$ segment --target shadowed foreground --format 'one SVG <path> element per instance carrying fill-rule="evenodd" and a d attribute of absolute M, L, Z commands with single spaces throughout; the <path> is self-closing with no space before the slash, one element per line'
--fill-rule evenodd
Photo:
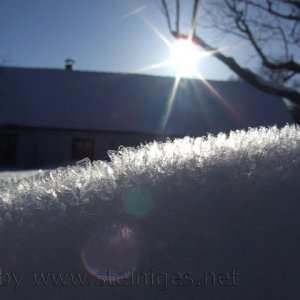
<path fill-rule="evenodd" d="M 232 133 L 228 136 L 221 134 L 216 137 L 179 139 L 172 142 L 148 144 L 137 149 L 123 148 L 117 153 L 111 153 L 111 162 L 94 162 L 84 161 L 73 167 L 62 168 L 21 180 L 0 181 L 0 240 L 0 297 L 4 299 L 97 299 L 152 299 L 156 298 L 171 299 L 294 299 L 300 294 L 299 225 L 300 128 L 287 126 L 282 129 L 254 129 Z M 47 283 L 37 282 L 41 272 L 48 279 Z M 74 283 L 74 279 L 79 274 L 81 279 Z M 65 282 L 58 281 L 57 276 L 64 278 Z"/>

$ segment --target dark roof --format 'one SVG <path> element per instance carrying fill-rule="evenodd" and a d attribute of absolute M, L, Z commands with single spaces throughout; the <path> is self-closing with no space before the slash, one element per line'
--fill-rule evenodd
<path fill-rule="evenodd" d="M 102 130 L 141 132 L 151 134 L 182 135 L 202 135 L 208 132 L 216 133 L 220 131 L 258 126 L 281 125 L 293 122 L 287 109 L 281 99 L 265 94 L 242 82 L 232 82 L 210 81 L 209 83 L 218 93 L 212 92 L 203 81 L 192 79 L 181 80 L 173 103 L 169 102 L 170 97 L 174 83 L 174 78 L 127 74 L 120 74 L 46 69 L 12 68 L 7 67 L 0 70 L 0 125 L 10 125 L 52 128 Z M 170 107 L 170 114 L 164 130 L 162 128 Z M 222 96 L 218 98 L 217 93 Z"/>

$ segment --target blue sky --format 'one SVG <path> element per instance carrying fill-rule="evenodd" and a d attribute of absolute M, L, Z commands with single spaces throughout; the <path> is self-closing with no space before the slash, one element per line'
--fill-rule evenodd
<path fill-rule="evenodd" d="M 145 71 L 145 67 L 159 63 L 168 59 L 170 53 L 168 48 L 149 25 L 150 23 L 157 27 L 170 41 L 174 41 L 168 32 L 165 20 L 158 6 L 159 1 L 151 0 L 1 0 L 0 5 L 0 62 L 7 65 L 33 67 L 63 68 L 65 58 L 73 58 L 76 62 L 75 68 L 80 70 L 139 73 L 174 76 L 175 70 L 170 67 Z M 222 64 L 213 58 L 206 58 L 198 64 L 198 69 L 205 78 L 226 80 L 232 73 Z M 140 13 L 131 13 L 138 10 Z"/>

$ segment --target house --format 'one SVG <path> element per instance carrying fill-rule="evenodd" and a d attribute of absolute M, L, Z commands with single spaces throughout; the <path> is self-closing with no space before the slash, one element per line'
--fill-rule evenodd
<path fill-rule="evenodd" d="M 209 86 L 203 81 L 192 79 L 182 79 L 179 84 L 173 101 L 174 78 L 129 74 L 121 74 L 97 72 L 74 71 L 71 64 L 65 70 L 4 67 L 0 68 L 0 166 L 34 168 L 61 164 L 87 157 L 94 159 L 107 159 L 107 150 L 116 149 L 121 145 L 132 146 L 155 140 L 163 140 L 167 137 L 199 136 L 252 127 L 277 125 L 282 126 L 293 121 L 286 107 L 281 99 L 263 93 L 242 82 L 232 82 L 210 81 Z"/>

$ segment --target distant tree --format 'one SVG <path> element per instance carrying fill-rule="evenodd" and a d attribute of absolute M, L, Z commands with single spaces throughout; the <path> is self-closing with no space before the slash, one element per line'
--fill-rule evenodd
<path fill-rule="evenodd" d="M 197 45 L 208 51 L 227 66 L 244 81 L 265 92 L 288 99 L 296 107 L 300 107 L 300 0 L 195 0 L 191 1 L 185 0 L 160 0 L 161 8 L 165 16 L 170 33 L 177 39 L 190 39 Z M 217 33 L 237 41 L 243 41 L 248 44 L 249 57 L 252 63 L 249 67 L 243 62 L 224 51 L 221 44 L 221 39 L 217 40 L 212 38 L 206 32 Z"/>

